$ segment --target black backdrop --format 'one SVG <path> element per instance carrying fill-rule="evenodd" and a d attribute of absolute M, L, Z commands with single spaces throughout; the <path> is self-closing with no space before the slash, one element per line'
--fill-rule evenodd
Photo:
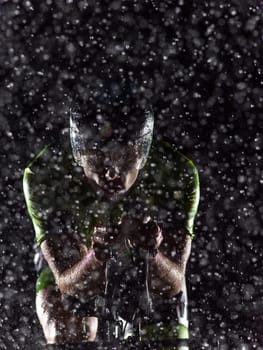
<path fill-rule="evenodd" d="M 168 139 L 194 160 L 200 172 L 201 190 L 200 210 L 196 222 L 196 236 L 187 275 L 189 293 L 192 336 L 194 343 L 207 348 L 217 340 L 229 344 L 231 349 L 242 343 L 261 349 L 263 345 L 262 256 L 261 248 L 263 207 L 261 197 L 263 182 L 262 148 L 263 100 L 262 73 L 262 42 L 263 38 L 262 7 L 259 1 L 202 1 L 192 0 L 160 1 L 157 7 L 157 1 L 93 1 L 49 0 L 45 1 L 1 1 L 0 42 L 0 107 L 1 197 L 1 232 L 0 349 L 33 349 L 44 340 L 34 310 L 33 228 L 26 212 L 22 191 L 23 168 L 37 151 L 46 143 L 67 127 L 67 101 L 77 94 L 85 97 L 89 79 L 102 79 L 109 66 L 119 74 L 128 73 L 142 88 L 143 93 L 152 100 L 156 117 L 155 137 Z"/>

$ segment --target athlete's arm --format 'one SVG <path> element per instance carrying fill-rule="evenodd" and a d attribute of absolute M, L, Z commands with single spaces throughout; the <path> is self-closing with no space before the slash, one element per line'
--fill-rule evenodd
<path fill-rule="evenodd" d="M 160 246 L 158 253 L 151 262 L 152 280 L 152 290 L 159 295 L 166 295 L 173 296 L 179 293 L 182 288 L 182 284 L 185 273 L 187 262 L 189 258 L 191 250 L 191 242 L 194 235 L 193 230 L 194 220 L 196 215 L 199 202 L 200 189 L 199 186 L 199 178 L 197 169 L 191 161 L 182 155 L 182 157 L 186 162 L 186 166 L 182 170 L 182 174 L 181 178 L 184 184 L 184 193 L 180 203 L 181 211 L 179 220 L 177 215 L 167 228 L 162 228 L 163 240 Z"/>
<path fill-rule="evenodd" d="M 104 280 L 104 270 L 101 262 L 95 257 L 94 250 L 91 248 L 89 249 L 83 244 L 67 237 L 67 241 L 62 241 L 47 239 L 42 242 L 41 247 L 44 257 L 53 273 L 58 287 L 62 293 L 73 295 L 79 298 L 86 298 L 102 291 Z"/>
<path fill-rule="evenodd" d="M 148 219 L 147 223 L 144 223 L 142 219 L 130 217 L 125 217 L 122 222 L 122 228 L 123 232 L 129 240 L 130 246 L 157 252 L 154 257 L 150 259 L 151 281 L 151 288 L 153 293 L 160 296 L 172 296 L 178 294 L 181 289 L 187 261 L 188 260 L 191 248 L 191 237 L 185 232 L 181 232 L 181 230 L 175 235 L 173 229 L 161 229 L 160 227 L 155 221 Z"/>
<path fill-rule="evenodd" d="M 62 160 L 53 159 L 53 154 L 59 154 L 57 149 L 53 150 L 51 146 L 46 146 L 33 160 L 27 167 L 24 172 L 23 183 L 25 198 L 28 211 L 33 223 L 35 231 L 37 244 L 41 247 L 44 257 L 53 273 L 60 291 L 64 293 L 72 294 L 77 296 L 92 295 L 89 293 L 94 293 L 100 288 L 103 281 L 102 264 L 95 258 L 93 249 L 87 249 L 77 237 L 74 237 L 74 225 L 72 225 L 71 212 L 63 209 L 64 199 L 63 194 L 65 190 L 63 183 L 64 176 Z M 56 170 L 55 166 L 57 163 L 60 170 Z"/>
<path fill-rule="evenodd" d="M 132 229 L 132 225 L 129 225 L 130 234 L 130 240 L 132 241 L 132 245 L 146 249 L 158 248 L 157 254 L 150 260 L 151 282 L 151 288 L 153 293 L 157 296 L 163 296 L 170 297 L 178 294 L 181 290 L 187 263 L 191 249 L 191 242 L 193 235 L 193 226 L 194 220 L 197 210 L 199 199 L 199 182 L 197 170 L 191 161 L 182 156 L 181 160 L 181 175 L 179 179 L 183 185 L 182 190 L 182 196 L 176 201 L 178 209 L 169 217 L 170 221 L 163 223 L 158 223 L 159 230 L 152 224 L 152 233 L 148 232 L 142 225 L 137 224 L 137 228 Z M 171 198 L 167 200 L 168 204 L 167 208 L 161 208 L 170 212 L 169 205 L 169 200 L 172 208 L 175 201 L 173 188 L 168 188 Z M 159 239 L 162 235 L 162 240 Z"/>
<path fill-rule="evenodd" d="M 152 292 L 158 296 L 173 296 L 179 293 L 181 289 L 186 266 L 190 254 L 191 246 L 191 239 L 188 233 L 184 230 L 178 230 L 176 234 L 174 229 L 161 229 L 159 225 L 152 220 L 145 224 L 140 220 L 136 218 L 128 218 L 123 223 L 123 230 L 128 235 L 129 241 L 131 246 L 152 251 L 158 249 L 156 255 L 150 259 L 151 283 Z"/>
<path fill-rule="evenodd" d="M 165 296 L 169 297 L 174 296 L 181 291 L 184 276 L 187 263 L 191 249 L 191 237 L 187 233 L 180 229 L 175 235 L 171 229 L 171 231 L 167 230 L 163 232 L 163 241 L 155 257 L 150 261 L 151 275 L 151 288 L 153 293 L 160 296 Z"/>

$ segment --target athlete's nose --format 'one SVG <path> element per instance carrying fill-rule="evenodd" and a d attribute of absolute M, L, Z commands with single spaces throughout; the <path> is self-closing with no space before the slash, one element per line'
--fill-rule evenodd
<path fill-rule="evenodd" d="M 118 179 L 119 174 L 117 170 L 118 169 L 112 168 L 108 168 L 110 169 L 107 169 L 105 176 L 108 181 L 112 181 L 116 179 L 117 177 Z"/>

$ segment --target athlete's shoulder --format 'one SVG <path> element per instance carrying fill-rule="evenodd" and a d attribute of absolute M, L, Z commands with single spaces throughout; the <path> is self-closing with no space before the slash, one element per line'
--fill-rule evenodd
<path fill-rule="evenodd" d="M 63 171 L 64 167 L 72 163 L 73 158 L 69 150 L 69 144 L 65 143 L 63 139 L 59 138 L 60 139 L 50 141 L 50 142 L 43 145 L 28 164 L 25 169 L 25 171 L 34 173 L 38 173 L 43 170 L 47 172 L 54 169 Z"/>
<path fill-rule="evenodd" d="M 193 171 L 197 171 L 197 168 L 193 161 L 182 152 L 178 150 L 178 148 L 173 144 L 166 141 L 162 141 L 154 140 L 152 144 L 151 152 L 150 155 L 150 159 L 154 159 L 160 161 L 162 161 L 163 164 L 167 163 L 171 163 L 175 167 L 179 165 L 183 166 Z"/>
<path fill-rule="evenodd" d="M 39 151 L 37 151 L 32 160 L 27 164 L 26 169 L 30 169 L 31 171 L 42 163 L 49 161 L 52 158 L 53 148 L 54 147 L 53 142 L 52 142 L 42 146 Z"/>
<path fill-rule="evenodd" d="M 199 179 L 198 170 L 194 162 L 188 157 L 180 151 L 179 151 L 177 147 L 171 143 L 162 141 L 157 141 L 155 140 L 152 145 L 152 147 L 149 159 L 148 167 L 153 163 L 155 164 L 154 169 L 157 173 L 162 174 L 162 182 L 165 177 L 169 179 L 168 183 L 174 183 L 175 181 L 179 181 L 185 184 L 185 185 L 190 182 L 195 186 L 199 186 Z"/>
<path fill-rule="evenodd" d="M 185 168 L 187 171 L 198 175 L 198 170 L 196 165 L 192 159 L 191 159 L 180 151 L 176 150 L 176 155 L 180 161 L 181 162 L 184 164 Z"/>

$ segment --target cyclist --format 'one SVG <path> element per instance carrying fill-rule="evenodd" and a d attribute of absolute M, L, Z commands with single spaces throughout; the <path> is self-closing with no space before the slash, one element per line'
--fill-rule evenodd
<path fill-rule="evenodd" d="M 154 120 L 152 110 L 121 96 L 111 96 L 105 103 L 105 93 L 102 102 L 94 97 L 90 99 L 87 108 L 73 108 L 70 112 L 70 134 L 44 147 L 26 168 L 24 174 L 24 191 L 27 207 L 35 229 L 38 252 L 36 258 L 39 274 L 36 286 L 36 310 L 48 344 L 77 343 L 96 340 L 97 318 L 77 316 L 66 310 L 62 301 L 62 296 L 71 296 L 82 301 L 90 300 L 97 295 L 102 295 L 105 287 L 105 263 L 109 258 L 109 249 L 114 243 L 127 265 L 131 263 L 127 254 L 127 248 L 150 250 L 151 254 L 150 263 L 150 291 L 154 299 L 168 299 L 177 295 L 181 291 L 187 262 L 190 253 L 194 219 L 196 214 L 199 198 L 199 183 L 197 170 L 193 163 L 169 144 L 153 140 L 153 130 Z M 128 237 L 128 248 L 124 241 L 124 237 Z"/>

